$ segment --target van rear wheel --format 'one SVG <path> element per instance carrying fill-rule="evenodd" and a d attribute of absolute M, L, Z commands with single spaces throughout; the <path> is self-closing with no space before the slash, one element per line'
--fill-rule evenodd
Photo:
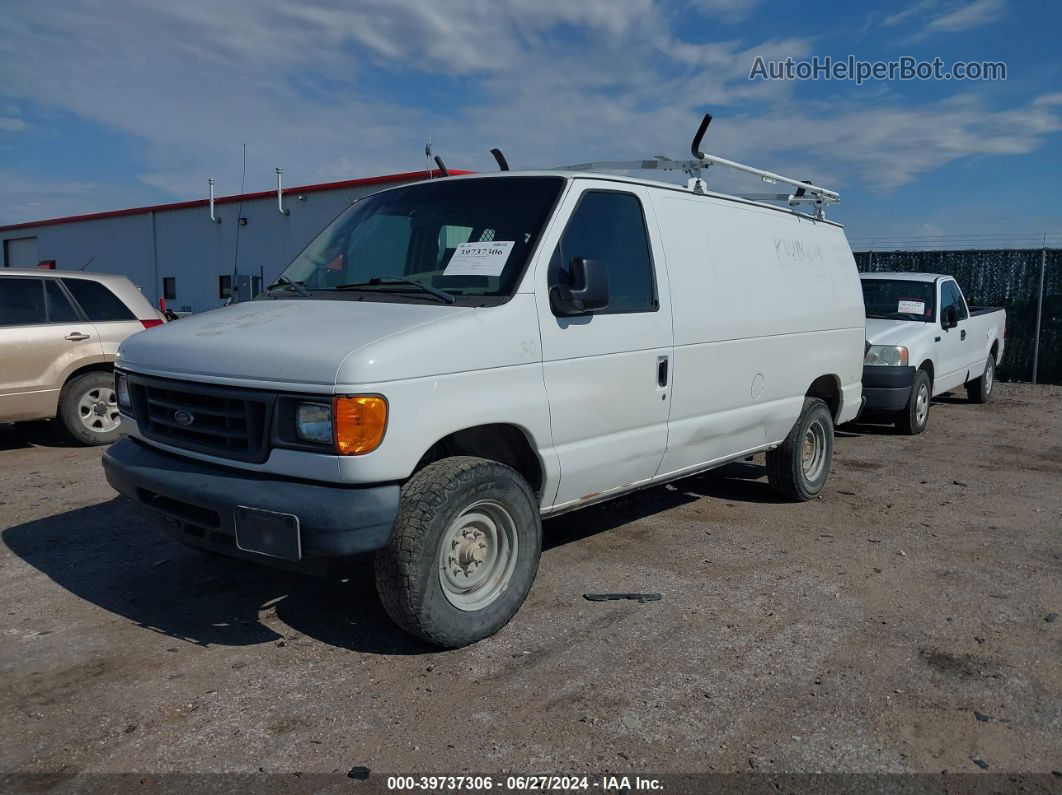
<path fill-rule="evenodd" d="M 766 453 L 769 485 L 784 495 L 798 501 L 808 501 L 820 493 L 828 477 L 832 461 L 833 437 L 833 420 L 828 408 L 822 400 L 817 398 L 806 398 L 801 413 L 789 434 L 780 446 Z"/>
<path fill-rule="evenodd" d="M 534 494 L 524 479 L 514 470 L 497 462 L 475 457 L 451 457 L 433 463 L 416 473 L 403 487 L 398 517 L 388 544 L 375 555 L 375 580 L 382 604 L 392 620 L 408 632 L 440 647 L 453 648 L 464 646 L 494 634 L 514 616 L 522 604 L 536 576 L 541 550 L 541 523 Z"/>

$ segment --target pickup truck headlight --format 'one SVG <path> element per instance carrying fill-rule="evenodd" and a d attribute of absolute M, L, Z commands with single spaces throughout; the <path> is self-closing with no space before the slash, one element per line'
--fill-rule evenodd
<path fill-rule="evenodd" d="M 115 390 L 119 407 L 125 409 L 131 410 L 132 406 L 127 376 L 123 373 L 115 372 Z"/>
<path fill-rule="evenodd" d="M 899 366 L 908 366 L 908 349 L 903 346 L 893 346 L 871 345 L 866 352 L 864 360 L 864 365 Z"/>
<path fill-rule="evenodd" d="M 332 406 L 324 403 L 310 402 L 299 402 L 296 407 L 296 418 L 295 426 L 297 435 L 300 440 L 318 444 L 333 445 L 333 425 Z"/>

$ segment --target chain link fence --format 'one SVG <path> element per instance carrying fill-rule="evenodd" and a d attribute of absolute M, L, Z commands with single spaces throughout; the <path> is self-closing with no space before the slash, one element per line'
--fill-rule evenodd
<path fill-rule="evenodd" d="M 870 249 L 854 252 L 859 271 L 870 272 L 893 271 L 938 273 L 956 277 L 970 304 L 1006 308 L 1008 333 L 1004 357 L 998 376 L 1001 380 L 1062 384 L 1062 248 L 1027 248 L 1029 249 L 897 250 L 887 251 Z"/>

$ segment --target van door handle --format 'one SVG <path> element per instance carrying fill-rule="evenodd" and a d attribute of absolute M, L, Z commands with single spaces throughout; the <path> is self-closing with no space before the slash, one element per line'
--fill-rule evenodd
<path fill-rule="evenodd" d="M 668 382 L 668 357 L 664 356 L 659 358 L 658 363 L 657 374 L 658 386 L 662 387 L 666 387 Z"/>
<path fill-rule="evenodd" d="M 966 329 L 962 329 L 960 335 L 960 340 L 965 340 L 967 335 Z"/>
<path fill-rule="evenodd" d="M 78 332 L 72 332 L 64 337 L 65 339 L 71 341 L 83 341 L 89 339 L 89 335 Z"/>

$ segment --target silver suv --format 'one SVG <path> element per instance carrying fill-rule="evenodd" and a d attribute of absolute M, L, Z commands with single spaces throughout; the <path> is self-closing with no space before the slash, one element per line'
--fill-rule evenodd
<path fill-rule="evenodd" d="M 58 418 L 71 438 L 82 444 L 108 444 L 118 439 L 118 408 L 114 388 L 112 367 L 119 344 L 130 335 L 163 323 L 164 319 L 132 283 L 123 276 L 60 271 L 2 269 L 0 277 L 0 423 Z"/>

